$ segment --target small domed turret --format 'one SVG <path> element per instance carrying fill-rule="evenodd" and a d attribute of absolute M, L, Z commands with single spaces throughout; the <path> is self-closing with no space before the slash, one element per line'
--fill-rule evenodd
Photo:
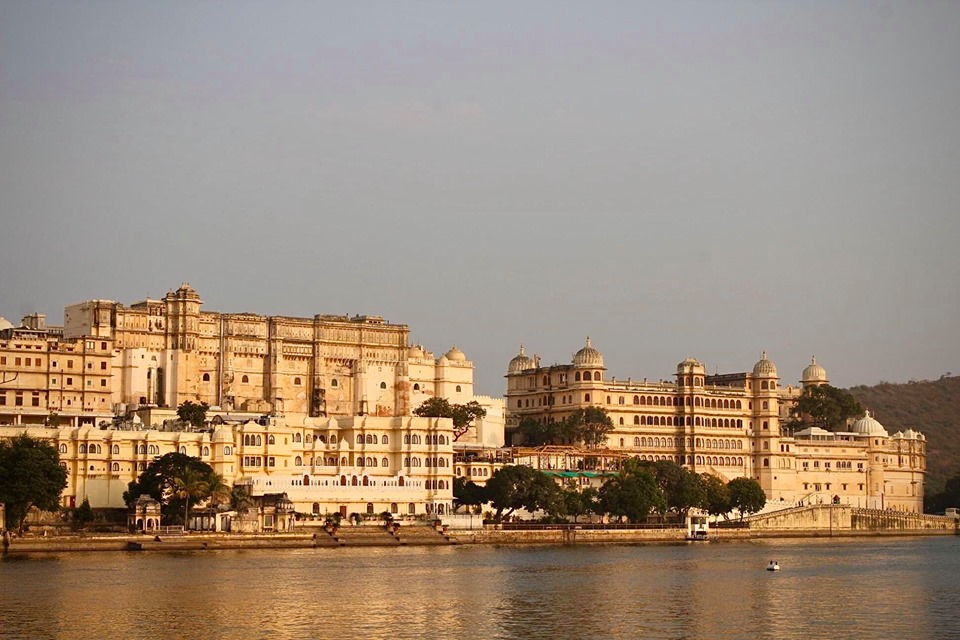
<path fill-rule="evenodd" d="M 773 377 L 777 376 L 777 370 L 775 365 L 772 361 L 768 359 L 765 351 L 763 351 L 760 360 L 755 365 L 753 369 L 753 374 L 757 376 Z"/>
<path fill-rule="evenodd" d="M 888 437 L 888 433 L 881 423 L 872 417 L 868 409 L 863 418 L 856 421 L 851 428 L 851 432 L 863 435 Z"/>
<path fill-rule="evenodd" d="M 818 385 L 827 384 L 828 380 L 826 370 L 816 362 L 815 355 L 811 359 L 811 364 L 806 367 L 802 372 L 801 383 L 804 385 Z"/>
<path fill-rule="evenodd" d="M 603 357 L 601 352 L 592 346 L 591 339 L 587 337 L 585 347 L 581 348 L 573 357 L 572 361 L 575 366 L 592 367 L 603 367 Z"/>
<path fill-rule="evenodd" d="M 532 369 L 535 367 L 534 362 L 530 357 L 525 354 L 524 345 L 521 343 L 518 355 L 511 360 L 508 366 L 508 373 L 517 373 L 528 369 Z"/>
<path fill-rule="evenodd" d="M 466 361 L 467 359 L 463 351 L 459 349 L 455 344 L 445 355 L 445 356 L 449 361 L 460 362 Z"/>

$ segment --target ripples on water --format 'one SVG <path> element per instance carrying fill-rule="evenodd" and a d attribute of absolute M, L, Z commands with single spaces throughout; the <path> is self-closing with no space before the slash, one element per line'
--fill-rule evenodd
<path fill-rule="evenodd" d="M 960 537 L 882 540 L 797 540 L 660 546 L 478 547 L 224 551 L 189 553 L 84 553 L 4 559 L 0 564 L 0 637 L 8 638 L 426 638 L 885 638 L 960 638 Z M 765 572 L 767 561 L 776 558 L 783 567 L 780 573 Z"/>

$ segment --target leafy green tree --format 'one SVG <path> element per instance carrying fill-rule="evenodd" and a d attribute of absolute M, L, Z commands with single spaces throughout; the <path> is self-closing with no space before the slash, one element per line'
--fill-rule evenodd
<path fill-rule="evenodd" d="M 124 492 L 123 498 L 128 506 L 132 506 L 140 495 L 147 495 L 160 502 L 163 514 L 175 521 L 179 519 L 179 513 L 183 512 L 186 500 L 178 494 L 177 479 L 183 477 L 185 469 L 191 469 L 206 482 L 214 472 L 211 467 L 197 458 L 174 452 L 170 452 L 151 462 L 135 481 L 128 483 L 128 491 Z"/>
<path fill-rule="evenodd" d="M 54 428 L 59 427 L 61 423 L 61 419 L 59 415 L 55 412 L 51 412 L 44 420 L 44 425 L 48 427 Z"/>
<path fill-rule="evenodd" d="M 177 413 L 179 418 L 182 422 L 191 424 L 195 427 L 202 427 L 205 422 L 209 406 L 206 402 L 195 403 L 191 401 L 185 401 L 177 408 Z"/>
<path fill-rule="evenodd" d="M 690 508 L 703 508 L 706 504 L 706 490 L 699 475 L 671 461 L 658 461 L 653 464 L 654 475 L 666 499 L 668 509 L 677 513 L 681 518 L 685 518 Z"/>
<path fill-rule="evenodd" d="M 454 433 L 454 442 L 466 434 L 477 419 L 481 419 L 486 416 L 486 411 L 477 401 L 471 401 L 465 404 L 452 404 L 447 399 L 440 397 L 432 397 L 421 404 L 418 408 L 413 411 L 414 415 L 422 417 L 436 417 L 449 418 L 453 421 Z"/>
<path fill-rule="evenodd" d="M 955 475 L 947 480 L 943 491 L 925 497 L 925 511 L 929 513 L 942 513 L 946 508 L 955 507 L 960 507 L 960 471 Z"/>
<path fill-rule="evenodd" d="M 67 484 L 67 470 L 59 465 L 59 456 L 56 448 L 49 442 L 23 434 L 0 441 L 0 502 L 5 504 L 7 521 L 15 524 L 18 531 L 22 533 L 24 520 L 32 506 L 41 510 L 52 511 L 58 509 L 60 497 Z"/>
<path fill-rule="evenodd" d="M 467 479 L 462 477 L 454 478 L 453 491 L 455 506 L 459 506 L 463 505 L 470 506 L 479 506 L 483 504 L 487 501 L 485 487 Z"/>
<path fill-rule="evenodd" d="M 206 478 L 207 486 L 207 495 L 205 496 L 209 501 L 211 506 L 216 507 L 227 504 L 230 504 L 232 496 L 232 487 L 226 480 L 224 476 L 215 472 L 211 472 Z"/>
<path fill-rule="evenodd" d="M 485 490 L 487 499 L 496 510 L 495 519 L 499 521 L 504 517 L 508 517 L 519 508 L 532 512 L 543 509 L 552 515 L 563 511 L 563 497 L 559 486 L 551 479 L 539 471 L 525 465 L 508 465 L 496 471 L 487 482 Z"/>
<path fill-rule="evenodd" d="M 543 423 L 530 417 L 521 420 L 518 426 L 517 431 L 521 436 L 525 445 L 530 446 L 539 446 L 555 442 L 559 436 L 559 423 Z"/>
<path fill-rule="evenodd" d="M 613 422 L 604 407 L 589 406 L 575 411 L 567 417 L 562 426 L 563 433 L 575 442 L 581 442 L 588 447 L 595 448 L 599 447 L 605 443 L 609 434 L 614 428 Z"/>
<path fill-rule="evenodd" d="M 242 514 L 247 512 L 253 507 L 254 502 L 250 494 L 249 485 L 233 485 L 231 492 L 230 505 L 232 509 Z M 332 516 L 338 524 L 342 516 L 339 512 L 335 512 Z"/>
<path fill-rule="evenodd" d="M 95 517 L 93 510 L 90 505 L 89 500 L 85 497 L 80 506 L 74 510 L 73 517 L 74 522 L 80 525 L 83 525 L 93 521 Z"/>
<path fill-rule="evenodd" d="M 828 385 L 806 386 L 790 411 L 790 418 L 787 423 L 788 430 L 792 432 L 812 426 L 823 428 L 829 430 L 835 430 L 845 424 L 846 420 L 863 414 L 863 408 L 857 400 L 847 391 Z"/>
<path fill-rule="evenodd" d="M 760 511 L 766 503 L 766 496 L 759 483 L 751 478 L 742 477 L 733 479 L 728 483 L 727 487 L 729 495 L 731 508 L 736 509 L 740 512 L 740 519 L 742 520 L 745 514 L 750 514 Z"/>
<path fill-rule="evenodd" d="M 709 514 L 717 516 L 727 514 L 731 510 L 729 489 L 726 484 L 717 476 L 707 473 L 703 473 L 701 479 L 706 493 L 705 509 Z"/>
<path fill-rule="evenodd" d="M 638 522 L 646 518 L 653 510 L 662 514 L 667 509 L 666 500 L 661 489 L 652 473 L 645 469 L 637 469 L 611 478 L 604 483 L 599 492 L 599 502 L 604 512 L 614 516 L 625 517 L 632 522 Z"/>
<path fill-rule="evenodd" d="M 581 492 L 578 487 L 571 483 L 563 490 L 563 495 L 565 510 L 566 514 L 574 517 L 574 522 L 578 522 L 578 518 L 589 514 L 596 513 L 598 508 L 597 499 L 598 494 L 597 490 L 591 487 L 584 488 Z"/>

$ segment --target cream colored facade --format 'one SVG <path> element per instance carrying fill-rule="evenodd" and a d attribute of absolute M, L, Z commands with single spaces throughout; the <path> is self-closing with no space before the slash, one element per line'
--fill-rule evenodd
<path fill-rule="evenodd" d="M 58 327 L 47 327 L 42 314 L 25 317 L 20 327 L 13 327 L 9 322 L 0 328 L 0 424 L 44 424 L 53 412 L 63 424 L 93 426 L 113 417 L 113 377 L 114 345 L 110 338 L 89 338 L 64 339 Z"/>
<path fill-rule="evenodd" d="M 199 294 L 186 283 L 160 300 L 149 299 L 127 306 L 108 300 L 90 300 L 66 307 L 63 327 L 47 327 L 40 316 L 25 317 L 22 327 L 0 326 L 0 424 L 41 424 L 52 412 L 73 426 L 98 423 L 144 406 L 175 408 L 185 401 L 204 402 L 227 413 L 274 414 L 290 417 L 408 416 L 424 401 L 437 395 L 454 403 L 481 402 L 489 414 L 461 439 L 490 446 L 502 446 L 503 400 L 474 396 L 473 363 L 455 346 L 438 358 L 419 345 L 410 345 L 408 325 L 386 323 L 380 316 L 317 315 L 307 318 L 204 311 Z"/>
<path fill-rule="evenodd" d="M 453 457 L 453 431 L 450 419 L 407 417 L 354 416 L 343 418 L 304 418 L 295 425 L 274 418 L 266 424 L 252 422 L 236 425 L 222 425 L 209 432 L 168 431 L 133 427 L 126 429 L 18 427 L 0 427 L 0 437 L 7 438 L 23 433 L 52 442 L 60 453 L 61 464 L 68 469 L 68 485 L 61 498 L 64 506 L 79 505 L 85 497 L 93 507 L 123 507 L 122 494 L 151 461 L 169 452 L 179 452 L 201 459 L 232 484 L 250 484 L 254 495 L 286 492 L 300 513 L 391 513 L 424 515 L 449 513 L 452 503 Z"/>
<path fill-rule="evenodd" d="M 792 504 L 834 500 L 866 507 L 922 512 L 926 444 L 922 434 L 911 431 L 890 437 L 870 416 L 854 424 L 849 432 L 836 434 L 804 433 L 788 436 L 780 426 L 805 385 L 827 383 L 826 371 L 814 361 L 802 372 L 801 387 L 782 386 L 775 364 L 764 354 L 750 372 L 707 376 L 705 367 L 693 357 L 679 363 L 673 380 L 657 381 L 607 378 L 602 355 L 587 339 L 587 344 L 574 355 L 571 364 L 542 367 L 522 349 L 507 367 L 507 437 L 510 441 L 521 420 L 529 418 L 543 422 L 561 421 L 577 409 L 595 405 L 606 409 L 615 424 L 606 446 L 645 460 L 672 460 L 698 473 L 711 473 L 726 481 L 740 476 L 757 479 L 770 499 Z"/>

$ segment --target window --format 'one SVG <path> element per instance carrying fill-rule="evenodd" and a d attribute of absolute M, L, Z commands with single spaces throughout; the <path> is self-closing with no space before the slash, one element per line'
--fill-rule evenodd
<path fill-rule="evenodd" d="M 462 391 L 461 386 L 462 385 L 456 385 L 455 390 L 455 392 L 459 393 Z"/>
<path fill-rule="evenodd" d="M 204 373 L 202 377 L 202 381 L 204 382 L 208 382 L 210 381 L 210 377 L 209 373 Z"/>
<path fill-rule="evenodd" d="M 23 406 L 23 392 L 17 391 L 19 392 L 15 392 L 15 406 Z"/>
<path fill-rule="evenodd" d="M 249 383 L 249 376 L 245 375 L 243 375 L 241 381 L 243 383 Z"/>
<path fill-rule="evenodd" d="M 275 444 L 275 438 L 273 435 L 269 435 L 271 436 L 268 436 L 268 444 L 271 445 Z"/>
<path fill-rule="evenodd" d="M 105 361 L 103 361 L 100 363 L 101 367 L 100 365 L 101 370 L 106 370 L 107 368 L 107 362 Z"/>
<path fill-rule="evenodd" d="M 419 383 L 415 383 L 413 386 L 413 390 L 415 391 L 419 391 L 420 390 L 420 386 Z"/>
<path fill-rule="evenodd" d="M 58 453 L 63 454 L 67 453 L 67 445 L 65 444 L 60 444 L 58 448 Z"/>
<path fill-rule="evenodd" d="M 387 436 L 386 434 L 382 436 L 382 444 L 387 444 L 389 443 L 388 434 Z"/>
<path fill-rule="evenodd" d="M 70 386 L 73 384 L 73 381 L 71 377 L 67 377 L 69 378 L 66 378 L 66 383 L 69 387 Z"/>
<path fill-rule="evenodd" d="M 333 388 L 337 388 L 338 387 L 338 383 L 337 379 L 332 379 L 331 383 L 331 387 Z"/>
<path fill-rule="evenodd" d="M 111 467 L 111 470 L 114 471 L 120 471 L 120 465 L 117 463 L 113 463 Z"/>
<path fill-rule="evenodd" d="M 380 388 L 381 390 L 385 390 L 387 387 L 386 382 L 381 382 L 380 384 Z"/>
<path fill-rule="evenodd" d="M 186 455 L 187 452 L 186 447 L 180 447 L 179 449 L 179 453 L 185 455 Z"/>
<path fill-rule="evenodd" d="M 113 445 L 112 450 L 112 454 L 117 455 L 120 453 L 120 449 L 119 445 Z"/>
<path fill-rule="evenodd" d="M 301 378 L 299 377 L 295 377 L 294 380 L 294 385 L 297 386 L 301 386 L 302 384 Z"/>

